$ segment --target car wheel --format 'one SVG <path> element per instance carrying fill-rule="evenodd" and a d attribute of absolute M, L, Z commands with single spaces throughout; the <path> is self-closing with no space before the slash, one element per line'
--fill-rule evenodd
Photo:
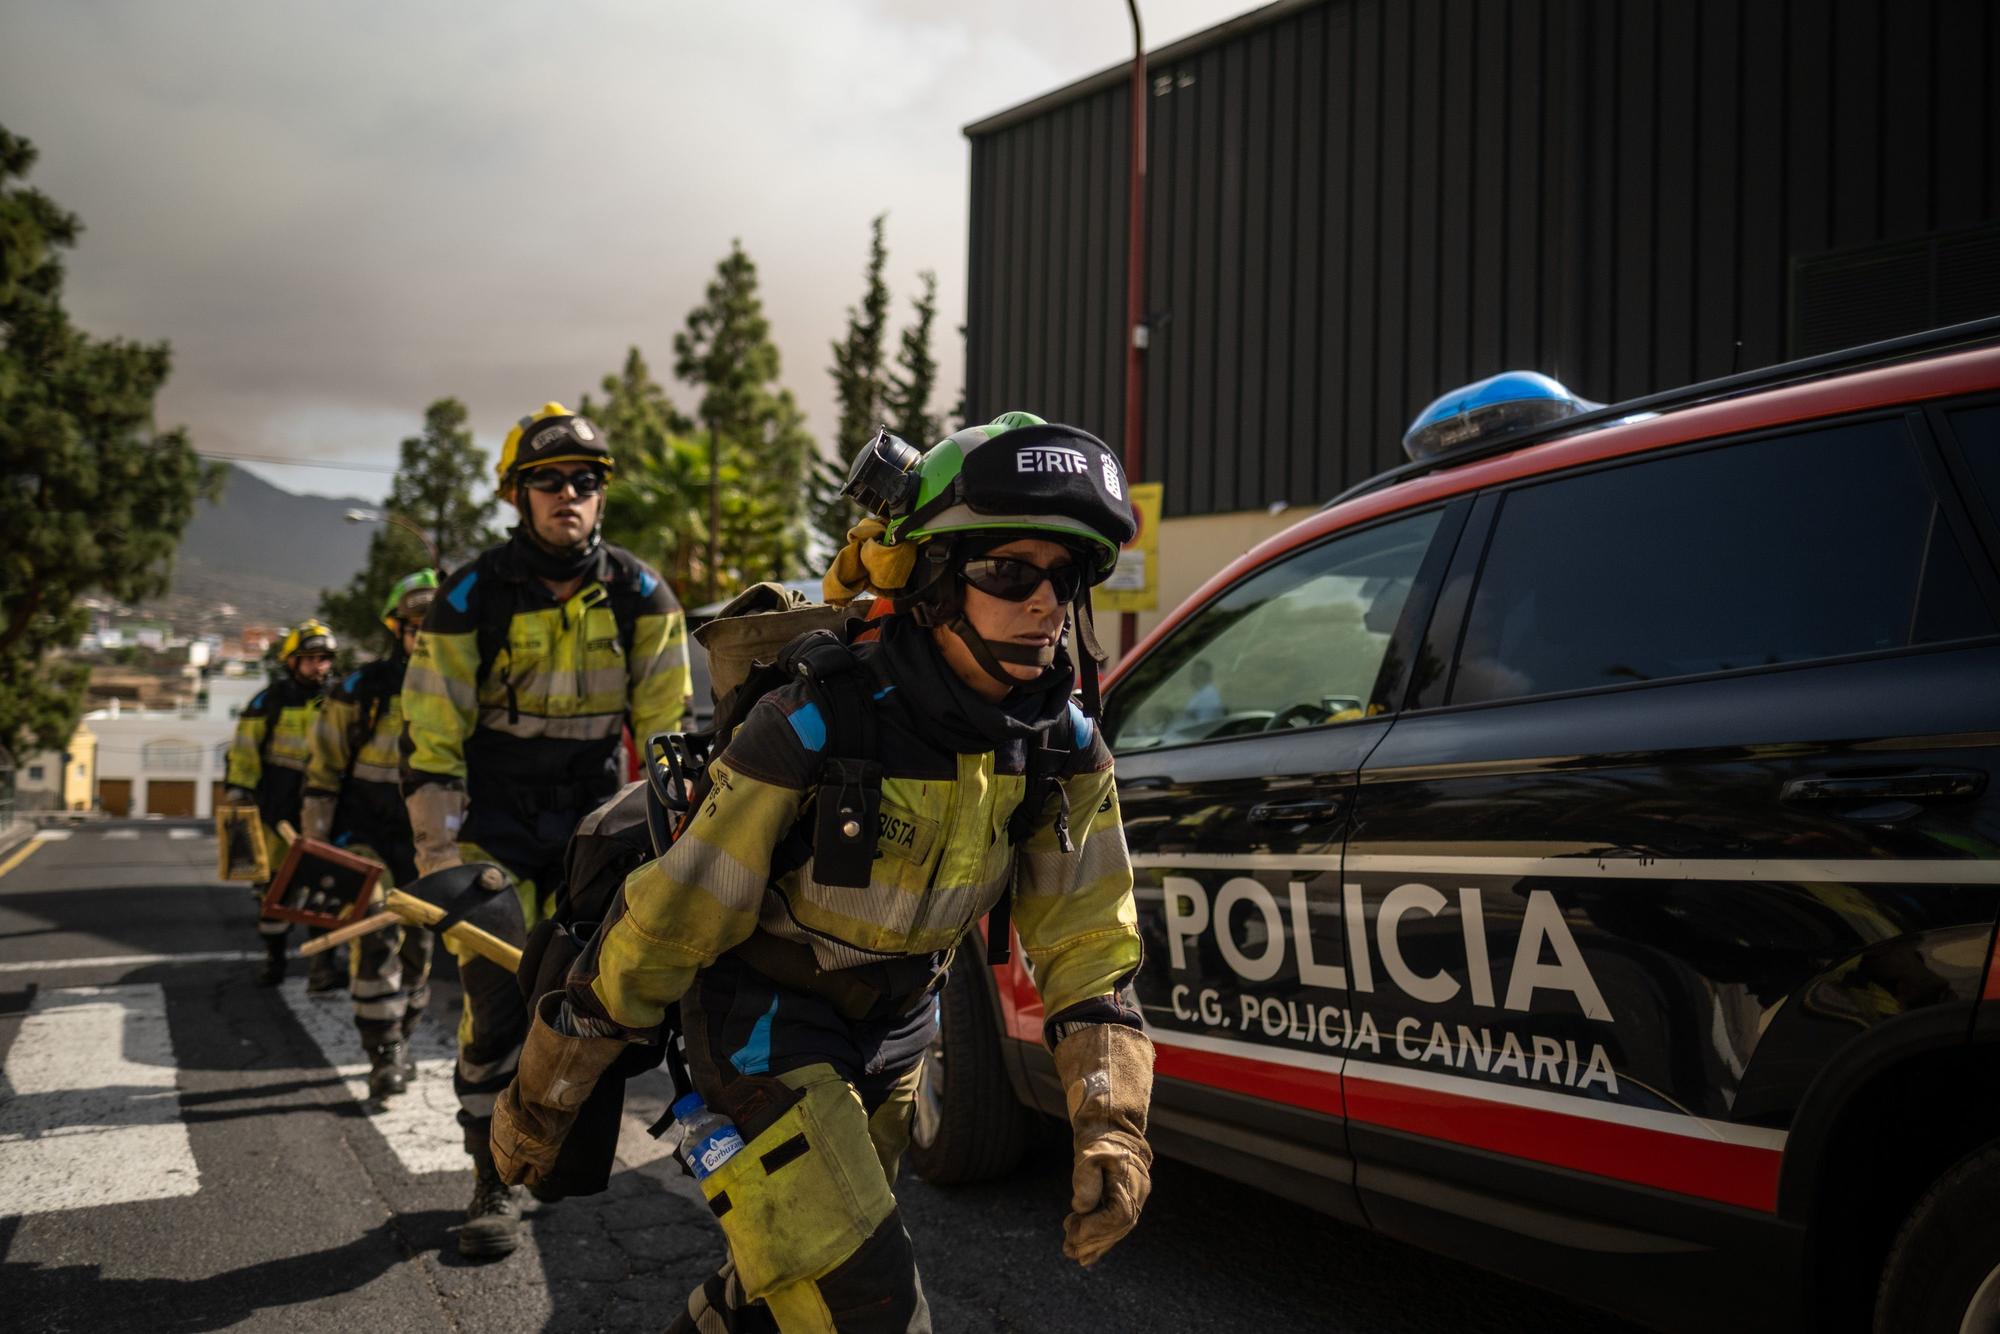
<path fill-rule="evenodd" d="M 974 938 L 962 947 L 940 996 L 940 1029 L 922 1067 L 914 1109 L 910 1159 L 919 1177 L 938 1185 L 967 1184 L 1003 1176 L 1019 1162 L 1029 1142 L 1032 1113 L 1018 1102 L 1004 1066 L 993 1002 L 988 989 L 983 954 Z"/>
<path fill-rule="evenodd" d="M 1891 1250 L 1876 1308 L 1874 1328 L 1878 1334 L 1996 1334 L 2000 1329 L 2000 1213 L 1993 1204 L 2000 1196 L 2000 1141 L 1994 1141 L 1965 1158 L 1939 1179 L 1910 1213 Z"/>

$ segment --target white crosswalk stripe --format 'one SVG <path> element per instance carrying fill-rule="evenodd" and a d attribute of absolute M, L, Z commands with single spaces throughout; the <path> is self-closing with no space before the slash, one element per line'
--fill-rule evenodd
<path fill-rule="evenodd" d="M 456 1117 L 458 1106 L 451 1080 L 456 1048 L 449 1025 L 456 1015 L 425 1015 L 410 1044 L 417 1071 L 406 1092 L 386 1100 L 381 1111 L 370 1116 L 370 1123 L 380 1131 L 406 1170 L 414 1174 L 467 1170 L 469 1163 Z M 351 1001 L 344 991 L 316 998 L 306 996 L 303 980 L 294 978 L 280 988 L 284 1001 L 338 1073 L 357 1102 L 367 1100 L 367 1061 L 354 1025 Z"/>
<path fill-rule="evenodd" d="M 51 842 L 67 840 L 73 837 L 73 831 L 64 829 L 47 829 L 36 832 L 32 837 L 34 841 Z"/>
<path fill-rule="evenodd" d="M 180 1113 L 163 988 L 152 983 L 119 986 L 52 989 L 37 993 L 8 1054 L 5 1071 L 8 1094 L 0 1109 L 0 1214 L 31 1214 L 193 1195 L 200 1189 L 199 1172 Z"/>
<path fill-rule="evenodd" d="M 207 836 L 206 831 L 192 828 L 179 827 L 168 830 L 168 839 L 182 841 L 202 838 Z"/>
<path fill-rule="evenodd" d="M 103 832 L 102 837 L 107 840 L 137 840 L 139 831 L 131 829 L 112 829 Z"/>

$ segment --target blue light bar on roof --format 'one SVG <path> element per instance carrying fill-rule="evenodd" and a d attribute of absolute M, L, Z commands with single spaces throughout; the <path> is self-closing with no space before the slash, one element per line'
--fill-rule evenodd
<path fill-rule="evenodd" d="M 1509 371 L 1450 391 L 1430 403 L 1412 422 L 1403 439 L 1404 450 L 1412 461 L 1428 461 L 1475 443 L 1483 443 L 1594 410 L 1603 405 L 1580 398 L 1553 378 L 1531 371 Z"/>

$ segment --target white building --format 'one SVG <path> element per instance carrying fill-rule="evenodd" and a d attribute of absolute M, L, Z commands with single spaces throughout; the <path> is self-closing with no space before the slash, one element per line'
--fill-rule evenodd
<path fill-rule="evenodd" d="M 96 797 L 100 808 L 113 815 L 211 816 L 226 775 L 226 757 L 240 709 L 266 684 L 262 676 L 209 677 L 204 706 L 177 710 L 143 710 L 113 706 L 86 714 L 78 732 L 88 732 L 95 741 Z"/>

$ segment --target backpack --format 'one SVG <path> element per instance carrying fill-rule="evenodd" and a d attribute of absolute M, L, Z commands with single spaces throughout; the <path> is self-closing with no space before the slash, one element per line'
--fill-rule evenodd
<path fill-rule="evenodd" d="M 877 840 L 882 774 L 870 681 L 853 646 L 867 619 L 865 612 L 816 604 L 774 582 L 749 588 L 693 634 L 709 655 L 715 721 L 698 732 L 657 734 L 644 740 L 644 778 L 626 786 L 583 819 L 565 850 L 566 887 L 551 917 L 530 932 L 517 977 L 531 1014 L 542 996 L 565 987 L 571 967 L 587 948 L 630 874 L 668 849 L 710 790 L 709 765 L 765 694 L 802 679 L 828 722 L 809 835 L 803 818 L 773 852 L 773 878 L 810 860 L 821 883 L 861 888 L 869 885 Z M 631 1043 L 593 1088 L 542 1186 L 543 1196 L 596 1194 L 606 1189 L 618 1138 L 626 1080 L 666 1062 L 677 1096 L 693 1089 L 679 1047 L 677 1009 L 669 1009 L 656 1043 Z M 1008 827 L 1011 843 L 1025 842 L 1058 783 L 1070 753 L 1051 736 L 1028 753 L 1028 788 Z M 1011 888 L 990 913 L 988 962 L 996 965 L 1009 959 Z M 1058 815 L 1058 838 L 1070 851 L 1065 812 Z M 657 1137 L 671 1120 L 671 1111 L 650 1129 Z"/>

